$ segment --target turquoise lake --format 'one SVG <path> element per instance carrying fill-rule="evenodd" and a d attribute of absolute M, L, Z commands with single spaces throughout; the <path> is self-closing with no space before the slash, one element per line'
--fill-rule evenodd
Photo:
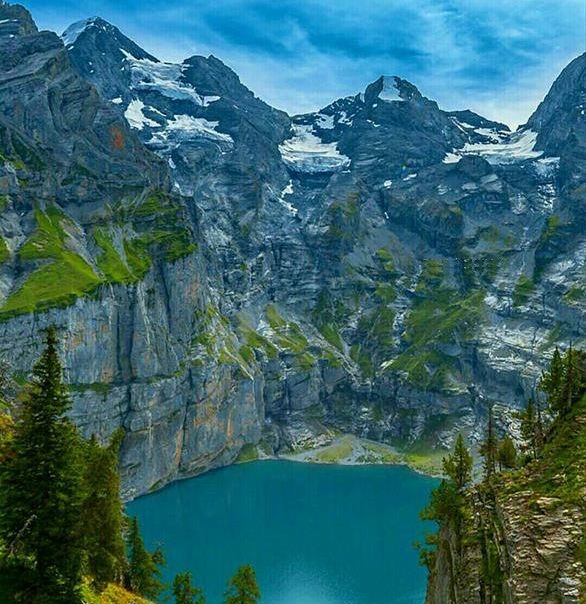
<path fill-rule="evenodd" d="M 147 546 L 162 545 L 167 558 L 165 577 L 169 581 L 178 571 L 191 570 L 196 584 L 205 590 L 208 604 L 221 604 L 226 582 L 240 564 L 251 563 L 256 570 L 264 604 L 423 604 L 427 571 L 419 565 L 413 542 L 422 539 L 427 527 L 417 517 L 437 481 L 397 466 L 349 466 L 319 465 L 272 460 L 232 466 L 174 484 L 158 492 L 140 498 L 128 505 L 128 513 L 138 516 Z"/>

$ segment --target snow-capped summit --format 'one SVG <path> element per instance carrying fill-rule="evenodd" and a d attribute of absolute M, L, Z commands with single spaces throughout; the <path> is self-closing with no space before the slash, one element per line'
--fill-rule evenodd
<path fill-rule="evenodd" d="M 417 100 L 423 98 L 417 87 L 408 81 L 397 76 L 382 75 L 375 81 L 368 86 L 362 98 L 369 105 L 376 105 L 381 101 L 388 104 L 404 103 L 413 100 Z"/>
<path fill-rule="evenodd" d="M 288 116 L 265 104 L 241 83 L 237 75 L 216 57 L 193 56 L 180 63 L 164 62 L 145 51 L 116 28 L 102 19 L 93 18 L 73 25 L 64 34 L 70 59 L 77 71 L 97 89 L 121 113 L 147 146 L 161 156 L 175 172 L 180 187 L 184 181 L 178 173 L 196 157 L 209 164 L 229 165 L 231 173 L 250 173 L 252 164 L 270 165 L 273 173 L 284 172 L 277 147 L 290 129 Z M 239 150 L 244 144 L 255 149 L 255 154 L 243 153 Z M 182 190 L 190 191 L 187 184 Z"/>
<path fill-rule="evenodd" d="M 65 45 L 68 46 L 74 44 L 80 34 L 90 27 L 100 27 L 102 23 L 107 24 L 101 18 L 96 16 L 81 20 L 72 24 L 62 33 L 61 37 Z"/>
<path fill-rule="evenodd" d="M 119 60 L 124 54 L 128 54 L 137 59 L 148 59 L 155 62 L 159 62 L 156 58 L 145 51 L 121 32 L 117 27 L 100 17 L 97 16 L 79 21 L 73 24 L 66 29 L 61 36 L 66 47 L 71 50 L 72 47 L 79 45 L 80 42 L 89 39 L 94 46 L 98 49 L 102 56 L 114 55 Z"/>

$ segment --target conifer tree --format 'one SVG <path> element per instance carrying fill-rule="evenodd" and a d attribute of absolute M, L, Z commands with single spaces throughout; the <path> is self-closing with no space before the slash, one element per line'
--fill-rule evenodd
<path fill-rule="evenodd" d="M 94 435 L 85 445 L 84 497 L 82 508 L 84 545 L 86 553 L 87 574 L 93 578 L 94 586 L 100 591 L 109 583 L 121 581 L 126 562 L 126 554 L 122 531 L 124 522 L 123 509 L 119 495 L 120 483 L 118 471 L 118 452 L 122 435 L 119 431 L 114 436 L 109 446 L 104 448 L 100 446 Z"/>
<path fill-rule="evenodd" d="M 540 387 L 548 396 L 548 402 L 551 412 L 554 417 L 558 416 L 563 409 L 563 402 L 561 394 L 564 376 L 564 362 L 558 348 L 556 346 L 548 372 L 543 373 L 540 383 Z"/>
<path fill-rule="evenodd" d="M 508 435 L 499 443 L 498 452 L 498 458 L 499 470 L 515 468 L 517 460 L 517 452 L 513 441 Z"/>
<path fill-rule="evenodd" d="M 567 352 L 562 356 L 556 347 L 549 370 L 543 374 L 540 383 L 540 387 L 547 395 L 550 412 L 554 418 L 565 416 L 586 391 L 586 353 L 581 350 L 575 350 L 571 345 Z"/>
<path fill-rule="evenodd" d="M 224 604 L 257 604 L 260 598 L 260 591 L 256 579 L 256 575 L 254 569 L 249 565 L 244 565 L 238 569 L 233 578 L 229 581 L 227 590 L 225 596 Z"/>
<path fill-rule="evenodd" d="M 453 480 L 457 488 L 463 490 L 472 479 L 472 472 L 473 460 L 465 444 L 462 434 L 460 432 L 456 440 L 453 453 L 444 458 L 442 462 L 444 473 Z"/>
<path fill-rule="evenodd" d="M 128 539 L 129 559 L 128 570 L 126 582 L 127 586 L 131 591 L 147 598 L 156 599 L 166 587 L 161 580 L 161 568 L 165 563 L 164 557 L 161 548 L 156 548 L 152 553 L 147 550 L 140 532 L 137 517 L 131 519 Z"/>
<path fill-rule="evenodd" d="M 193 586 L 192 580 L 192 576 L 190 572 L 184 572 L 176 575 L 173 582 L 172 591 L 175 600 L 175 604 L 205 604 L 205 599 L 201 589 Z"/>
<path fill-rule="evenodd" d="M 564 415 L 571 411 L 575 404 L 586 391 L 586 352 L 570 346 L 564 358 L 564 377 L 562 386 L 560 390 L 560 414 Z"/>
<path fill-rule="evenodd" d="M 47 332 L 46 347 L 32 371 L 32 381 L 24 397 L 7 458 L 2 465 L 0 496 L 0 537 L 6 545 L 6 554 L 12 562 L 27 565 L 30 572 L 27 576 L 27 601 L 36 602 L 42 596 L 43 602 L 72 604 L 79 601 L 77 590 L 81 577 L 82 542 L 79 527 L 82 483 L 81 452 L 80 440 L 74 427 L 65 416 L 71 403 L 62 379 L 62 367 L 58 356 L 56 330 L 52 327 Z"/>
<path fill-rule="evenodd" d="M 486 439 L 480 448 L 480 452 L 484 457 L 485 477 L 489 478 L 493 476 L 496 470 L 496 465 L 498 450 L 498 444 L 494 422 L 494 416 L 492 404 L 489 408 Z"/>
<path fill-rule="evenodd" d="M 525 442 L 526 449 L 530 452 L 533 459 L 537 459 L 538 421 L 535 404 L 533 398 L 530 398 L 527 403 L 526 409 L 518 414 L 518 416 L 521 421 L 520 429 L 522 437 Z"/>

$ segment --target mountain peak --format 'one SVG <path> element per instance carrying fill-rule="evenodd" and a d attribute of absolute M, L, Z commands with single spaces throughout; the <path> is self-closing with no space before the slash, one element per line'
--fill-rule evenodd
<path fill-rule="evenodd" d="M 74 44 L 80 35 L 90 28 L 95 27 L 105 29 L 115 27 L 100 17 L 96 16 L 75 22 L 66 29 L 61 36 L 65 45 L 68 46 Z"/>
<path fill-rule="evenodd" d="M 586 52 L 577 57 L 564 68 L 551 87 L 548 93 L 527 122 L 526 127 L 538 133 L 537 148 L 543 150 L 552 155 L 560 155 L 564 147 L 576 144 L 570 142 L 571 137 L 583 132 L 584 116 L 586 109 L 586 105 L 584 101 L 586 97 Z"/>
<path fill-rule="evenodd" d="M 399 101 L 400 102 L 405 100 L 401 97 L 399 84 L 401 79 L 396 76 L 389 76 L 383 75 L 379 78 L 380 84 L 380 90 L 378 94 L 379 99 L 389 102 Z"/>
<path fill-rule="evenodd" d="M 29 11 L 22 6 L 17 4 L 10 4 L 0 1 L 0 35 L 13 36 L 29 35 L 37 32 L 38 30 Z"/>
<path fill-rule="evenodd" d="M 130 55 L 138 60 L 145 59 L 158 63 L 158 59 L 146 52 L 121 32 L 118 28 L 99 16 L 95 16 L 74 23 L 65 30 L 61 36 L 64 43 L 70 50 L 79 46 L 87 46 L 87 49 L 94 48 L 100 52 L 114 56 L 118 60 Z M 79 44 L 83 37 L 84 44 Z"/>
<path fill-rule="evenodd" d="M 369 103 L 374 103 L 380 100 L 389 103 L 404 102 L 423 97 L 417 88 L 410 82 L 395 75 L 381 75 L 379 78 L 368 86 L 365 92 L 365 100 Z"/>

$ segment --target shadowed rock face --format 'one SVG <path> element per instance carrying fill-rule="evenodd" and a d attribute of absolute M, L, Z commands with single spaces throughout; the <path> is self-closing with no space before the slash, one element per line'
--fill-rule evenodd
<path fill-rule="evenodd" d="M 178 65 L 162 63 L 98 17 L 70 27 L 62 42 L 50 32 L 38 32 L 24 8 L 0 5 L 0 57 L 0 228 L 7 252 L 0 252 L 0 348 L 8 353 L 18 371 L 27 371 L 39 351 L 40 329 L 55 322 L 63 337 L 63 352 L 75 402 L 73 414 L 84 431 L 105 438 L 120 424 L 126 429 L 122 465 L 125 494 L 131 497 L 174 479 L 231 462 L 245 444 L 260 444 L 267 453 L 307 445 L 332 427 L 404 446 L 433 447 L 448 445 L 459 428 L 477 438 L 487 401 L 500 404 L 502 422 L 509 421 L 508 408 L 530 394 L 541 371 L 540 361 L 557 344 L 583 339 L 585 242 L 583 237 L 578 144 L 566 145 L 554 154 L 541 144 L 542 124 L 535 121 L 516 134 L 471 112 L 445 112 L 405 80 L 385 76 L 368 86 L 364 93 L 336 101 L 317 113 L 290 117 L 261 101 L 216 57 L 192 57 Z M 584 144 L 579 117 L 569 130 Z"/>

